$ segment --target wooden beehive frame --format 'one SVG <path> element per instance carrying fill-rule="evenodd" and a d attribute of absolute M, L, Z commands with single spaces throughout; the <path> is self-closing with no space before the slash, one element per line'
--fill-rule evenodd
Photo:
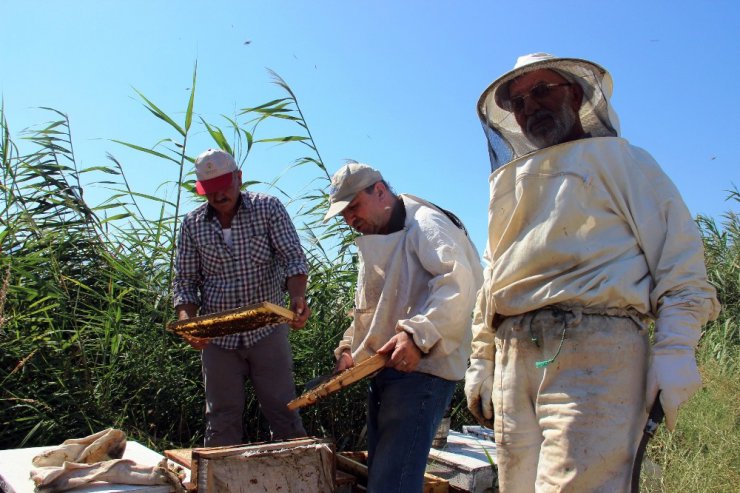
<path fill-rule="evenodd" d="M 308 406 L 314 404 L 320 399 L 338 391 L 350 385 L 375 373 L 379 370 L 384 367 L 390 356 L 387 354 L 376 354 L 366 360 L 337 374 L 324 383 L 313 389 L 311 389 L 289 402 L 287 406 L 292 410 Z"/>
<path fill-rule="evenodd" d="M 225 311 L 172 322 L 167 325 L 168 330 L 182 336 L 186 336 L 202 338 L 211 338 L 254 330 L 270 324 L 287 323 L 293 320 L 295 315 L 292 311 L 269 302 L 263 302 Z"/>

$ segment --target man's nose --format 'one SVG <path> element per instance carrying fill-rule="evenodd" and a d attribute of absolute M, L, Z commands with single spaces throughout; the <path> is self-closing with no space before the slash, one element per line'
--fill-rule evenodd
<path fill-rule="evenodd" d="M 524 108 L 523 112 L 528 115 L 532 114 L 536 111 L 542 107 L 534 96 L 529 95 L 526 97 L 524 97 Z"/>
<path fill-rule="evenodd" d="M 222 191 L 217 191 L 212 193 L 212 200 L 217 203 L 223 201 L 226 196 L 224 192 Z"/>

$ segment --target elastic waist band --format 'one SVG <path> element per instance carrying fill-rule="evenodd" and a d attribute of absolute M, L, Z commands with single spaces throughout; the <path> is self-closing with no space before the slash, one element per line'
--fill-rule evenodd
<path fill-rule="evenodd" d="M 513 317 L 521 317 L 529 315 L 533 316 L 539 312 L 546 311 L 557 312 L 568 312 L 580 318 L 580 315 L 605 316 L 612 317 L 629 318 L 641 325 L 645 324 L 652 317 L 642 314 L 633 308 L 594 307 L 585 307 L 580 305 L 570 304 L 555 304 L 545 306 L 528 312 L 512 315 L 504 315 L 497 313 L 492 317 L 492 326 L 494 330 L 497 328 L 506 320 Z"/>

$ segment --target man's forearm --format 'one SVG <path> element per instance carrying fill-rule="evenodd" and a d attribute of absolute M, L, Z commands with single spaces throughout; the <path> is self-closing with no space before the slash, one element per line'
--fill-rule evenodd
<path fill-rule="evenodd" d="M 288 292 L 291 298 L 292 299 L 301 298 L 305 298 L 306 289 L 307 283 L 307 276 L 302 274 L 289 277 L 286 282 Z"/>
<path fill-rule="evenodd" d="M 175 308 L 176 315 L 178 320 L 188 319 L 196 316 L 198 312 L 199 306 L 195 304 L 191 303 L 184 303 L 186 304 L 177 305 Z"/>

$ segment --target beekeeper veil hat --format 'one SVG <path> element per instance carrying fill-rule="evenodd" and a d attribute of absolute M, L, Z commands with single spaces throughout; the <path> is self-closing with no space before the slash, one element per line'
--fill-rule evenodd
<path fill-rule="evenodd" d="M 497 79 L 482 94 L 477 105 L 477 111 L 487 138 L 492 171 L 512 160 L 538 149 L 526 138 L 509 107 L 509 86 L 512 81 L 525 73 L 541 69 L 551 69 L 571 83 L 578 83 L 583 90 L 583 99 L 579 114 L 580 120 L 585 133 L 592 137 L 619 135 L 619 120 L 609 101 L 613 87 L 611 76 L 604 68 L 590 61 L 574 58 L 559 58 L 546 53 L 535 53 L 519 57 L 513 69 Z"/>

